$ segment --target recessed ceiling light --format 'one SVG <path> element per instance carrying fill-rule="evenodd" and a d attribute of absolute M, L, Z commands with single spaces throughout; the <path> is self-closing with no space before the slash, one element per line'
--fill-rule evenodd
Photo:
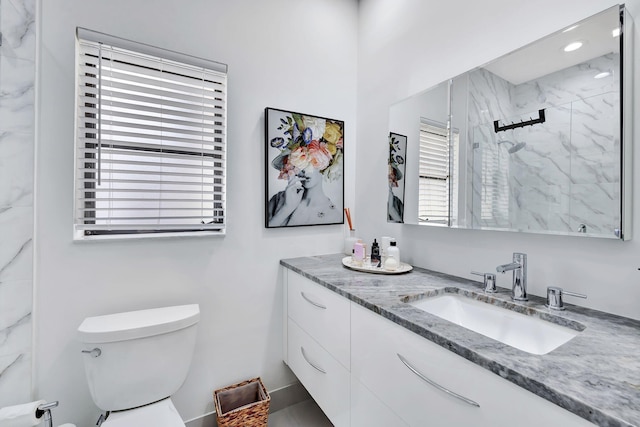
<path fill-rule="evenodd" d="M 573 42 L 565 46 L 564 50 L 565 52 L 569 52 L 574 51 L 582 47 L 583 43 L 581 42 Z"/>
<path fill-rule="evenodd" d="M 611 73 L 607 71 L 606 72 L 602 72 L 594 76 L 595 79 L 599 79 L 607 77 L 611 75 Z"/>
<path fill-rule="evenodd" d="M 612 35 L 614 38 L 620 36 L 621 32 L 620 28 L 616 28 L 612 30 Z"/>
<path fill-rule="evenodd" d="M 565 33 L 568 32 L 578 27 L 578 25 L 574 25 L 570 27 L 569 27 L 561 32 Z"/>

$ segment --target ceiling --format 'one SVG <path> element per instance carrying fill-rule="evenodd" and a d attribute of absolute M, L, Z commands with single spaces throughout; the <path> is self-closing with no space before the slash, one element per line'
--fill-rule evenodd
<path fill-rule="evenodd" d="M 577 23 L 574 29 L 568 30 L 571 26 L 493 61 L 485 66 L 483 68 L 515 85 L 521 84 L 609 53 L 618 52 L 620 47 L 619 38 L 612 35 L 612 31 L 619 26 L 619 7 L 615 6 L 605 11 Z M 570 52 L 565 52 L 564 47 L 575 41 L 579 41 L 584 44 L 580 49 Z"/>

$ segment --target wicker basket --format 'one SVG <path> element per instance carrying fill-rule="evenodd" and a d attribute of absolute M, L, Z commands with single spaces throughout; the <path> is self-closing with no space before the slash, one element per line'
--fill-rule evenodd
<path fill-rule="evenodd" d="M 218 427 L 267 427 L 270 400 L 270 396 L 260 378 L 258 377 L 214 391 L 213 395 L 215 406 Z"/>

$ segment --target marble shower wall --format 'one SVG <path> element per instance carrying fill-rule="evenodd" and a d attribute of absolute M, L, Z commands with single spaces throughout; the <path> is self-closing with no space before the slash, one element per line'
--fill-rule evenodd
<path fill-rule="evenodd" d="M 543 231 L 576 232 L 582 223 L 586 226 L 587 232 L 613 236 L 620 220 L 620 190 L 619 146 L 619 127 L 611 125 L 612 119 L 619 115 L 618 75 L 614 72 L 609 78 L 593 79 L 598 72 L 618 70 L 619 54 L 609 54 L 519 85 L 514 85 L 483 69 L 477 70 L 470 74 L 471 100 L 469 114 L 470 122 L 475 124 L 470 132 L 471 141 L 479 143 L 474 161 L 474 184 L 488 177 L 499 183 L 506 172 L 508 201 L 496 202 L 496 197 L 487 199 L 480 184 L 474 188 L 474 226 L 487 228 L 500 227 L 530 231 Z M 546 123 L 497 133 L 493 132 L 493 120 L 499 119 L 501 123 L 510 123 L 537 117 L 537 110 L 546 108 Z M 508 155 L 511 143 L 497 144 L 503 140 L 526 143 L 525 148 Z"/>
<path fill-rule="evenodd" d="M 33 266 L 33 190 L 34 168 L 34 92 L 35 70 L 35 0 L 0 0 L 0 31 L 2 35 L 2 45 L 0 49 L 0 407 L 31 401 L 32 313 Z"/>

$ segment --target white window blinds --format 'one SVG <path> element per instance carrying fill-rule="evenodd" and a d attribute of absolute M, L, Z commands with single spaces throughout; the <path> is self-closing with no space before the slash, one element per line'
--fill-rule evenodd
<path fill-rule="evenodd" d="M 164 50 L 78 29 L 78 94 L 76 152 L 76 189 L 75 228 L 80 235 L 202 231 L 224 232 L 226 213 L 225 203 L 226 131 L 226 66 L 206 61 Z"/>
<path fill-rule="evenodd" d="M 426 120 L 422 119 L 420 125 L 419 200 L 419 221 L 426 221 L 437 224 L 448 224 L 451 213 L 451 188 L 450 163 L 456 165 L 456 160 L 451 158 L 455 153 L 450 151 L 448 133 L 446 126 L 436 124 Z M 456 142 L 457 134 L 454 134 L 454 146 L 457 146 Z"/>
<path fill-rule="evenodd" d="M 482 180 L 481 203 L 481 216 L 482 226 L 489 227 L 510 227 L 509 214 L 509 153 L 494 142 L 482 147 Z"/>

